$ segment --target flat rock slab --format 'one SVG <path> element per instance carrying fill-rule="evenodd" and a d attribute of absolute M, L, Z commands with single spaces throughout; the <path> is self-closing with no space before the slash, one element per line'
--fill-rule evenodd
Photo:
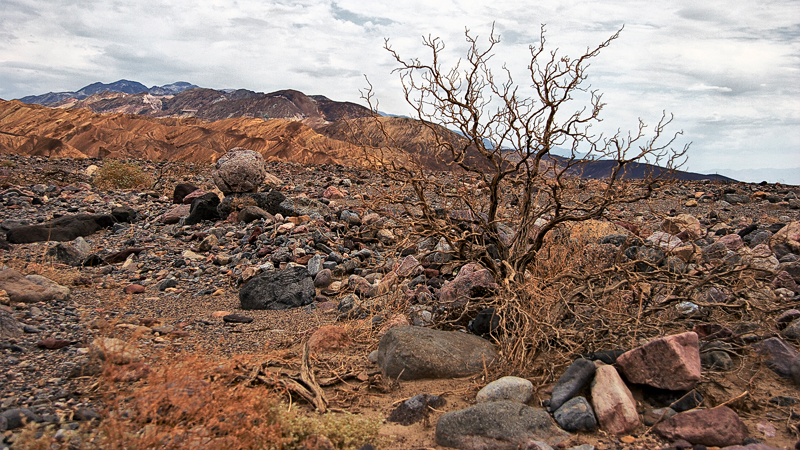
<path fill-rule="evenodd" d="M 479 404 L 462 410 L 445 413 L 440 417 L 436 426 L 436 441 L 438 445 L 465 450 L 516 450 L 520 448 L 537 448 L 531 444 L 543 443 L 555 446 L 571 436 L 559 428 L 547 412 L 542 409 L 533 408 L 516 402 L 502 401 Z M 540 445 L 537 447 L 543 449 L 548 447 Z"/>
<path fill-rule="evenodd" d="M 89 213 L 59 217 L 45 224 L 21 226 L 11 229 L 8 233 L 6 238 L 9 243 L 18 244 L 52 241 L 72 241 L 78 237 L 90 235 L 102 229 L 111 227 L 117 220 L 110 214 L 90 215 Z"/>
<path fill-rule="evenodd" d="M 239 297 L 242 309 L 249 310 L 263 309 L 274 310 L 283 310 L 307 305 L 313 303 L 316 293 L 313 281 L 306 268 L 301 266 L 296 266 L 283 270 L 266 272 L 252 278 L 240 288 Z"/>
<path fill-rule="evenodd" d="M 699 338 L 695 332 L 686 332 L 653 340 L 620 356 L 615 363 L 630 382 L 647 385 L 662 389 L 675 390 L 690 390 L 701 380 L 701 363 L 699 349 Z"/>
<path fill-rule="evenodd" d="M 378 350 L 378 363 L 385 376 L 392 379 L 409 380 L 429 378 L 448 378 L 468 376 L 482 371 L 484 366 L 489 366 L 497 357 L 496 351 L 490 342 L 477 336 L 459 332 L 441 331 L 411 326 L 403 326 L 390 329 L 380 340 Z"/>
<path fill-rule="evenodd" d="M 12 269 L 5 269 L 0 272 L 0 289 L 5 290 L 12 302 L 33 303 L 40 302 L 48 302 L 52 300 L 62 300 L 68 298 L 70 294 L 69 288 L 62 286 L 44 277 L 37 275 L 32 275 L 26 276 Z"/>
<path fill-rule="evenodd" d="M 655 431 L 664 438 L 672 440 L 684 439 L 692 444 L 701 444 L 707 446 L 715 446 L 722 447 L 741 444 L 748 436 L 748 431 L 737 414 L 731 409 L 725 406 L 721 406 L 713 409 L 688 411 L 678 414 L 655 426 Z"/>

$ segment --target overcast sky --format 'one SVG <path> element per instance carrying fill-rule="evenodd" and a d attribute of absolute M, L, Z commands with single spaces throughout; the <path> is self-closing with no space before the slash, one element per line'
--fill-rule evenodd
<path fill-rule="evenodd" d="M 382 111 L 408 115 L 392 59 L 382 47 L 385 37 L 402 56 L 428 56 L 421 44 L 421 35 L 439 36 L 446 42 L 448 59 L 463 55 L 465 26 L 478 35 L 487 37 L 493 21 L 501 40 L 494 61 L 505 62 L 521 82 L 529 59 L 528 45 L 537 42 L 540 24 L 547 23 L 548 42 L 565 54 L 575 56 L 626 26 L 620 37 L 593 62 L 589 72 L 591 86 L 604 92 L 604 125 L 609 130 L 635 128 L 637 116 L 653 124 L 664 109 L 676 116 L 674 130 L 685 131 L 681 143 L 692 142 L 687 168 L 693 171 L 727 173 L 742 179 L 750 177 L 800 184 L 800 3 L 796 0 L 652 1 L 519 1 L 493 0 L 489 2 L 350 0 L 336 1 L 206 0 L 1 0 L 0 5 L 0 98 L 9 99 L 55 91 L 72 91 L 96 81 L 136 80 L 150 86 L 185 81 L 209 88 L 243 88 L 266 92 L 289 88 L 344 101 L 359 101 L 359 89 L 366 87 L 365 73 L 375 87 Z M 781 169 L 755 175 L 728 170 Z"/>

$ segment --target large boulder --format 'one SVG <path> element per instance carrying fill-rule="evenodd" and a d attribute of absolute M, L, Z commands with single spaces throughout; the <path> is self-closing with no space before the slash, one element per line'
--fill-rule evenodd
<path fill-rule="evenodd" d="M 779 259 L 780 258 L 787 254 L 792 253 L 800 255 L 800 221 L 793 221 L 782 228 L 770 238 L 769 244 L 771 249 Z"/>
<path fill-rule="evenodd" d="M 218 160 L 212 173 L 212 177 L 217 187 L 226 195 L 233 193 L 256 192 L 267 175 L 265 161 L 260 153 L 239 146 L 230 150 Z"/>
<path fill-rule="evenodd" d="M 25 303 L 47 302 L 53 300 L 63 300 L 69 297 L 70 293 L 69 289 L 41 276 L 33 275 L 26 277 L 22 274 L 12 269 L 5 269 L 0 272 L 0 289 L 7 291 L 10 301 L 16 303 L 20 302 Z"/>
<path fill-rule="evenodd" d="M 497 358 L 496 351 L 491 343 L 477 336 L 458 332 L 433 330 L 426 328 L 410 326 L 391 328 L 381 339 L 379 343 L 377 359 L 384 376 L 393 379 L 410 380 L 428 378 L 448 378 L 468 376 L 480 372 Z"/>
<path fill-rule="evenodd" d="M 546 449 L 551 445 L 556 445 L 570 436 L 558 427 L 548 413 L 541 409 L 533 408 L 517 402 L 501 401 L 498 402 L 481 403 L 462 410 L 449 412 L 442 415 L 437 422 L 435 435 L 437 445 L 465 450 L 486 450 Z"/>
<path fill-rule="evenodd" d="M 633 383 L 649 385 L 660 389 L 677 390 L 691 390 L 701 379 L 701 364 L 699 350 L 699 337 L 694 331 L 655 339 L 642 346 L 625 353 L 617 359 L 616 364 L 628 380 Z"/>
<path fill-rule="evenodd" d="M 687 411 L 676 415 L 655 426 L 655 431 L 664 438 L 671 440 L 683 439 L 692 444 L 721 447 L 742 444 L 748 436 L 748 431 L 736 412 L 726 406 L 722 406 L 712 409 Z"/>
<path fill-rule="evenodd" d="M 306 268 L 302 266 L 295 266 L 284 270 L 267 272 L 254 277 L 242 286 L 239 292 L 239 297 L 242 309 L 248 310 L 257 309 L 282 310 L 311 304 L 314 300 L 316 292 L 314 286 L 313 281 Z"/>
<path fill-rule="evenodd" d="M 6 238 L 9 243 L 18 244 L 52 241 L 72 241 L 78 237 L 90 235 L 102 229 L 111 227 L 117 220 L 111 214 L 100 214 L 96 215 L 86 214 L 77 214 L 79 215 L 62 216 L 44 224 L 15 227 L 9 231 Z"/>

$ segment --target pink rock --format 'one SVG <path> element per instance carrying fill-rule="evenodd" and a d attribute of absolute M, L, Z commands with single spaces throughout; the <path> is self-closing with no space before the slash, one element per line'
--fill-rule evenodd
<path fill-rule="evenodd" d="M 744 244 L 741 237 L 737 234 L 730 234 L 722 237 L 717 241 L 723 244 L 730 250 L 735 251 L 743 247 Z"/>
<path fill-rule="evenodd" d="M 341 199 L 345 198 L 345 194 L 335 186 L 329 186 L 323 193 L 322 197 L 329 199 Z"/>
<path fill-rule="evenodd" d="M 396 274 L 401 277 L 408 277 L 416 275 L 423 270 L 418 260 L 412 255 L 407 255 L 401 263 L 399 267 L 395 270 Z"/>
<path fill-rule="evenodd" d="M 190 211 L 190 205 L 178 205 L 162 215 L 159 220 L 163 223 L 168 224 L 174 224 L 179 222 L 181 218 L 189 215 Z"/>
<path fill-rule="evenodd" d="M 678 414 L 655 426 L 655 431 L 664 438 L 671 440 L 684 439 L 693 444 L 722 447 L 741 444 L 748 436 L 748 431 L 735 411 L 725 406 L 704 410 L 693 410 Z"/>
<path fill-rule="evenodd" d="M 350 339 L 344 329 L 338 326 L 331 325 L 321 327 L 313 333 L 309 340 L 309 346 L 311 350 L 316 352 L 325 351 L 330 351 L 345 348 L 350 345 Z"/>
<path fill-rule="evenodd" d="M 658 388 L 672 390 L 691 390 L 701 378 L 701 364 L 699 352 L 699 337 L 694 331 L 653 340 L 642 346 L 625 353 L 617 359 L 616 364 L 629 381 L 633 383 L 649 385 Z"/>
<path fill-rule="evenodd" d="M 461 300 L 465 301 L 472 297 L 479 297 L 483 296 L 490 291 L 498 288 L 492 273 L 487 269 L 483 269 L 478 265 L 473 262 L 462 267 L 459 271 L 457 276 L 449 283 L 443 286 L 441 289 L 439 298 L 441 302 L 451 303 Z"/>
<path fill-rule="evenodd" d="M 202 196 L 206 194 L 207 192 L 201 189 L 198 189 L 186 195 L 183 199 L 182 203 L 186 205 L 191 205 L 194 199 Z"/>
<path fill-rule="evenodd" d="M 597 368 L 591 387 L 592 404 L 602 429 L 610 433 L 619 434 L 628 433 L 639 427 L 640 421 L 636 408 L 636 403 L 630 391 L 622 380 L 614 367 L 607 365 L 603 365 Z"/>
<path fill-rule="evenodd" d="M 145 291 L 145 287 L 139 284 L 130 284 L 124 288 L 124 292 L 128 294 L 137 294 L 144 293 Z"/>

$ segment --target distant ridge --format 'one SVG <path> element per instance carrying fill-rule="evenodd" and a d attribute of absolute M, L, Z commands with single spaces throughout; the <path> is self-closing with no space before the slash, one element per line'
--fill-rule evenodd
<path fill-rule="evenodd" d="M 115 92 L 129 94 L 148 93 L 152 95 L 167 95 L 176 94 L 185 90 L 199 88 L 196 85 L 185 82 L 177 82 L 161 86 L 154 86 L 149 88 L 139 82 L 122 79 L 112 83 L 107 83 L 96 82 L 86 86 L 77 91 L 71 92 L 51 92 L 46 94 L 26 96 L 18 99 L 24 103 L 33 104 L 37 104 L 45 106 L 52 106 L 66 99 L 73 98 L 80 100 L 84 99 L 92 95 L 104 92 Z"/>

